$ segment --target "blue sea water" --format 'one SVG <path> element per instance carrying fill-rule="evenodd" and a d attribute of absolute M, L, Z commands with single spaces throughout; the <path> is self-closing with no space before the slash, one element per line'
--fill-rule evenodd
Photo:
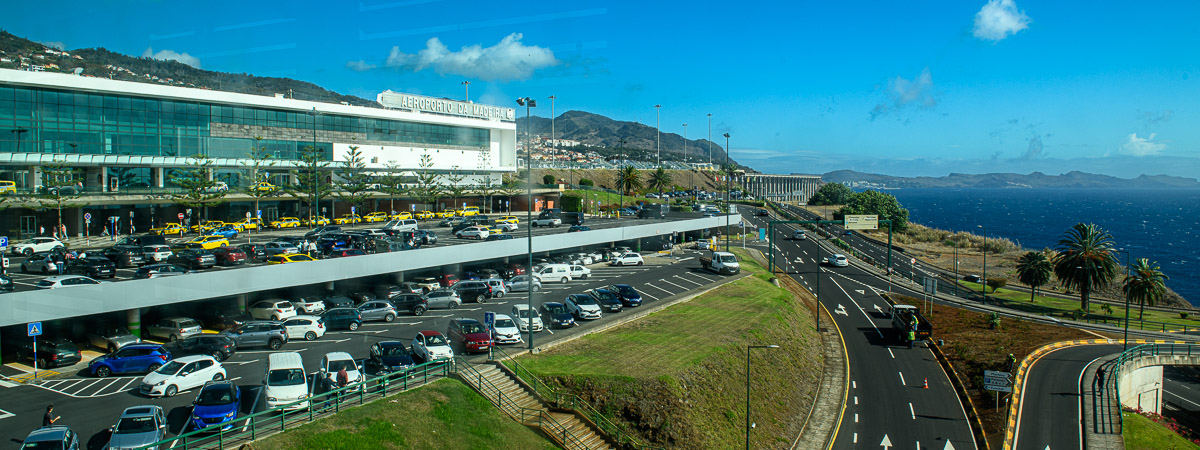
<path fill-rule="evenodd" d="M 1146 189 L 900 189 L 890 191 L 910 213 L 910 221 L 941 229 L 979 233 L 978 225 L 985 225 L 988 237 L 1005 237 L 1029 249 L 1054 248 L 1065 232 L 1077 222 L 1094 223 L 1112 234 L 1116 246 L 1128 250 L 1131 259 L 1144 258 L 1157 262 L 1169 279 L 1167 285 L 1195 305 L 1200 305 L 1200 253 L 1196 241 L 1200 239 L 1200 190 Z M 1123 252 L 1117 258 L 1124 260 Z"/>

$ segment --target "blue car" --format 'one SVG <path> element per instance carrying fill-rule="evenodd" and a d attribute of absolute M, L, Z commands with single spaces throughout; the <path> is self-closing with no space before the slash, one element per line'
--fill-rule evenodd
<path fill-rule="evenodd" d="M 569 328 L 575 325 L 575 321 L 574 317 L 567 309 L 563 303 L 555 302 L 547 302 L 542 304 L 542 312 L 543 320 L 547 322 L 550 326 L 561 328 Z"/>
<path fill-rule="evenodd" d="M 642 297 L 632 286 L 623 284 L 617 284 L 609 287 L 608 289 L 618 295 L 621 299 L 625 306 L 631 306 L 629 307 L 640 306 L 642 303 Z"/>
<path fill-rule="evenodd" d="M 197 430 L 217 425 L 222 425 L 220 429 L 227 430 L 233 427 L 233 422 L 237 418 L 240 405 L 240 389 L 233 381 L 211 381 L 202 387 L 198 393 L 196 399 L 193 403 L 193 410 L 191 418 L 192 424 Z"/>
<path fill-rule="evenodd" d="M 228 239 L 236 238 L 239 234 L 237 229 L 231 226 L 222 226 L 208 233 L 208 235 L 218 235 L 224 237 Z"/>
<path fill-rule="evenodd" d="M 153 372 L 172 359 L 171 353 L 160 344 L 129 344 L 114 352 L 104 356 L 96 358 L 89 363 L 89 372 L 98 377 L 106 377 L 113 374 L 134 373 L 139 372 L 144 373 Z"/>

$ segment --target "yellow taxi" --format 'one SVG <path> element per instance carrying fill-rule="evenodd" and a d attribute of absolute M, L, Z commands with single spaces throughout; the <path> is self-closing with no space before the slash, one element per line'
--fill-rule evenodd
<path fill-rule="evenodd" d="M 334 219 L 334 223 L 340 225 L 357 224 L 362 222 L 362 217 L 355 214 L 345 214 L 342 216 Z"/>
<path fill-rule="evenodd" d="M 456 216 L 456 211 L 454 210 L 447 210 L 441 212 L 435 213 L 435 218 L 452 218 Z"/>
<path fill-rule="evenodd" d="M 500 224 L 501 223 L 508 223 L 519 224 L 519 219 L 515 216 L 510 215 L 508 216 L 503 216 L 495 220 L 494 223 Z"/>
<path fill-rule="evenodd" d="M 402 220 L 413 219 L 413 215 L 409 212 L 400 212 L 390 216 L 390 220 Z"/>
<path fill-rule="evenodd" d="M 0 194 L 16 194 L 16 184 L 14 181 L 0 180 Z"/>
<path fill-rule="evenodd" d="M 307 218 L 302 221 L 302 224 L 306 226 L 320 226 L 327 225 L 331 223 L 330 219 L 323 216 L 317 216 L 315 219 L 311 217 Z"/>
<path fill-rule="evenodd" d="M 215 220 L 209 220 L 192 226 L 191 229 L 192 232 L 196 232 L 203 233 L 211 231 L 226 225 L 223 221 Z"/>
<path fill-rule="evenodd" d="M 251 190 L 261 192 L 269 192 L 274 191 L 278 189 L 278 187 L 268 182 L 262 181 L 264 182 L 258 182 L 251 186 Z"/>
<path fill-rule="evenodd" d="M 240 231 L 245 231 L 247 230 L 264 228 L 263 221 L 258 218 L 246 218 L 230 224 L 236 228 Z"/>
<path fill-rule="evenodd" d="M 152 228 L 149 232 L 156 235 L 181 235 L 187 230 L 179 223 L 167 223 L 160 227 Z"/>
<path fill-rule="evenodd" d="M 362 217 L 362 222 L 367 223 L 372 223 L 383 222 L 388 220 L 388 214 L 384 212 L 372 212 Z"/>
<path fill-rule="evenodd" d="M 493 226 L 485 226 L 484 228 L 488 230 L 489 235 L 498 235 L 503 234 L 503 230 L 497 227 Z"/>
<path fill-rule="evenodd" d="M 300 219 L 293 217 L 284 217 L 275 221 L 271 221 L 269 224 L 271 228 L 281 229 L 284 228 L 295 228 L 300 226 Z"/>
<path fill-rule="evenodd" d="M 464 208 L 457 211 L 460 216 L 464 217 L 478 215 L 480 214 L 480 208 L 473 206 L 469 206 Z"/>
<path fill-rule="evenodd" d="M 426 220 L 431 219 L 435 217 L 435 213 L 428 211 L 423 210 L 416 213 L 414 218 L 421 220 Z"/>
<path fill-rule="evenodd" d="M 275 265 L 299 262 L 314 261 L 313 258 L 305 254 L 280 254 L 269 257 L 267 260 L 267 265 Z"/>
<path fill-rule="evenodd" d="M 213 235 L 209 235 L 207 236 L 199 236 L 188 241 L 187 244 L 199 244 L 201 248 L 209 250 L 230 245 L 228 239 L 223 236 Z"/>

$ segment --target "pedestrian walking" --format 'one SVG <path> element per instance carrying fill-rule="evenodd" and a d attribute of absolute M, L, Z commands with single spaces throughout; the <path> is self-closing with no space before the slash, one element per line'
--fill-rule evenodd
<path fill-rule="evenodd" d="M 1104 387 L 1104 383 L 1105 379 L 1106 371 L 1105 367 L 1101 366 L 1097 371 L 1096 376 L 1098 383 L 1099 387 L 1103 389 Z"/>
<path fill-rule="evenodd" d="M 51 426 L 61 418 L 60 416 L 55 416 L 52 414 L 53 410 L 53 404 L 49 404 L 46 409 L 46 412 L 43 418 L 42 427 L 47 427 Z"/>
<path fill-rule="evenodd" d="M 61 224 L 60 227 L 60 235 L 62 240 L 65 241 L 70 238 L 65 224 Z"/>

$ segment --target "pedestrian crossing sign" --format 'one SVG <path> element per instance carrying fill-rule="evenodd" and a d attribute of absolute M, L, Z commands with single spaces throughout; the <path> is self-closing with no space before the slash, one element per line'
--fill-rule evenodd
<path fill-rule="evenodd" d="M 29 337 L 32 337 L 42 335 L 42 326 L 41 322 L 34 322 L 28 324 L 27 332 Z"/>

